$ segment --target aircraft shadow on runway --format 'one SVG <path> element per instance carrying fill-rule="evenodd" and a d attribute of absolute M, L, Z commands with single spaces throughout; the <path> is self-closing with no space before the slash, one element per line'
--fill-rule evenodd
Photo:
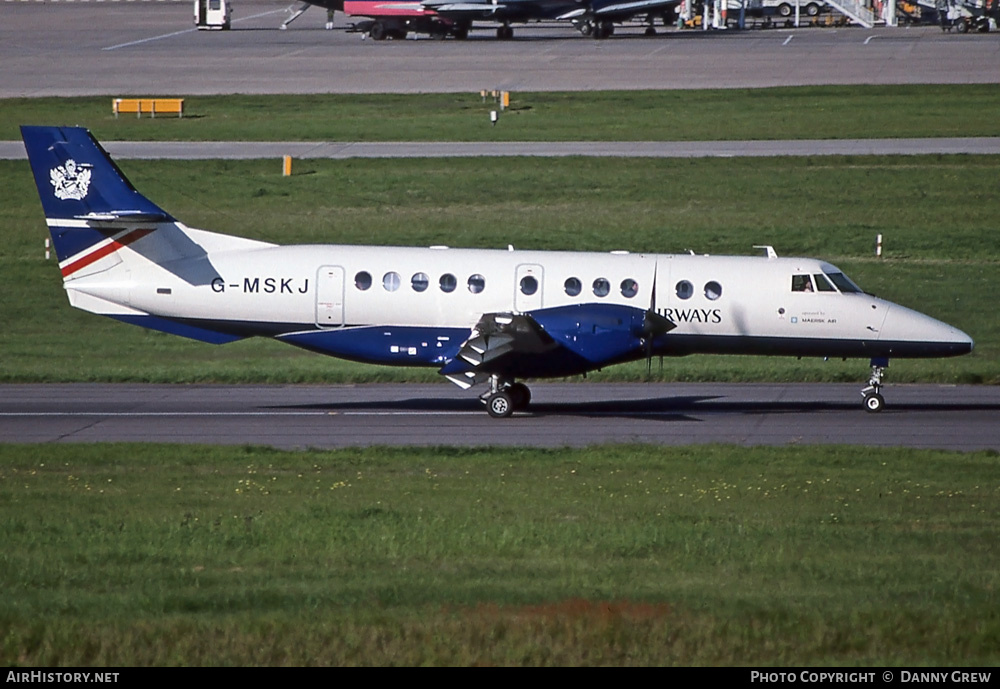
<path fill-rule="evenodd" d="M 576 402 L 533 402 L 527 411 L 516 413 L 516 417 L 559 416 L 604 416 L 665 421 L 701 421 L 698 415 L 711 414 L 765 415 L 845 412 L 855 414 L 860 418 L 869 417 L 864 412 L 860 401 L 774 401 L 764 402 L 728 400 L 724 397 L 706 395 L 650 398 L 627 400 L 584 400 Z M 476 398 L 460 399 L 450 398 L 420 397 L 396 400 L 379 400 L 300 405 L 283 405 L 268 408 L 340 412 L 390 412 L 463 413 L 484 411 L 482 403 Z M 1000 404 L 980 403 L 891 402 L 881 416 L 910 412 L 951 412 L 958 413 L 980 411 L 1000 412 Z"/>

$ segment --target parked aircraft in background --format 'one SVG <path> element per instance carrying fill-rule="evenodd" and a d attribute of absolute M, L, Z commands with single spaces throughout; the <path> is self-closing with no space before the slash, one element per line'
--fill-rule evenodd
<path fill-rule="evenodd" d="M 648 26 L 645 35 L 655 35 L 654 21 L 658 16 L 665 25 L 672 22 L 674 11 L 680 0 L 477 0 L 454 2 L 447 0 L 420 0 L 420 6 L 432 8 L 441 16 L 456 22 L 470 22 L 474 20 L 488 20 L 502 23 L 497 32 L 498 39 L 509 39 L 513 37 L 512 23 L 524 23 L 543 20 L 571 21 L 581 33 L 599 38 L 606 38 L 614 33 L 614 23 L 630 20 L 638 16 L 645 17 Z"/>
<path fill-rule="evenodd" d="M 320 353 L 366 363 L 433 367 L 461 387 L 488 386 L 481 398 L 494 418 L 527 408 L 531 394 L 521 379 L 577 375 L 622 362 L 695 354 L 740 354 L 870 358 L 871 378 L 863 391 L 865 408 L 873 412 L 883 409 L 882 376 L 890 358 L 925 358 L 961 355 L 972 351 L 972 339 L 956 328 L 904 307 L 865 293 L 832 264 L 809 258 L 749 257 L 683 255 L 352 246 L 283 246 L 189 228 L 137 191 L 85 128 L 24 126 L 21 131 L 71 306 L 125 322 L 217 344 L 254 336 L 269 337 Z"/>
<path fill-rule="evenodd" d="M 681 0 L 307 0 L 294 9 L 281 28 L 285 28 L 311 4 L 331 10 L 339 10 L 352 17 L 368 17 L 367 21 L 359 23 L 354 27 L 376 40 L 390 38 L 403 39 L 410 33 L 423 33 L 440 38 L 450 36 L 464 41 L 475 21 L 499 24 L 496 33 L 498 39 L 507 40 L 514 37 L 512 24 L 549 20 L 571 22 L 582 34 L 604 39 L 614 33 L 614 24 L 643 17 L 647 24 L 646 35 L 655 35 L 654 23 L 657 18 L 665 25 L 673 24 L 676 8 Z"/>

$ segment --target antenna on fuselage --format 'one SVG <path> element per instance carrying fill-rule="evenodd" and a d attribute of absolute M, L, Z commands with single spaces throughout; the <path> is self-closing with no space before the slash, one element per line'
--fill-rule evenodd
<path fill-rule="evenodd" d="M 764 249 L 765 255 L 768 259 L 774 259 L 778 257 L 774 248 L 770 245 L 754 245 L 753 248 Z"/>

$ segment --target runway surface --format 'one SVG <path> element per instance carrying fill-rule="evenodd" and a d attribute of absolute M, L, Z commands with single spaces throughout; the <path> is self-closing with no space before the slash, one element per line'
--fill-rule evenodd
<path fill-rule="evenodd" d="M 873 155 L 1000 154 L 1000 137 L 971 137 L 963 138 L 804 140 L 756 141 L 630 142 L 271 142 L 113 142 L 101 142 L 115 159 L 178 159 L 182 160 L 280 158 L 287 154 L 299 159 L 320 158 L 337 159 L 364 158 L 545 156 L 550 157 L 580 156 L 591 157 L 647 157 L 670 158 L 802 156 L 833 155 Z M 0 159 L 27 159 L 22 141 L 0 141 Z"/>
<path fill-rule="evenodd" d="M 22 443 L 77 442 L 146 442 L 267 445 L 282 448 L 323 448 L 376 445 L 538 446 L 543 447 L 580 446 L 611 443 L 782 445 L 836 444 L 965 450 L 1000 449 L 1000 388 L 980 386 L 903 385 L 884 388 L 888 408 L 880 414 L 868 414 L 861 408 L 860 385 L 824 384 L 748 385 L 716 384 L 599 384 L 535 383 L 531 410 L 503 420 L 490 419 L 476 397 L 449 385 L 286 386 L 120 385 L 3 385 L 0 406 L 0 441 Z"/>
<path fill-rule="evenodd" d="M 468 41 L 430 40 L 372 41 L 344 30 L 350 21 L 338 13 L 337 30 L 324 31 L 326 12 L 311 8 L 285 31 L 278 30 L 291 0 L 242 0 L 236 4 L 232 32 L 195 31 L 190 2 L 96 3 L 3 2 L 0 33 L 0 97 L 92 95 L 194 95 L 240 93 L 478 92 L 481 88 L 520 91 L 728 88 L 831 84 L 1000 83 L 1000 34 L 945 34 L 938 27 L 890 28 L 813 28 L 707 32 L 664 29 L 658 37 L 644 38 L 640 24 L 619 28 L 613 37 L 600 41 L 582 36 L 567 25 L 537 24 L 516 27 L 514 41 L 495 41 L 495 24 L 474 30 Z"/>

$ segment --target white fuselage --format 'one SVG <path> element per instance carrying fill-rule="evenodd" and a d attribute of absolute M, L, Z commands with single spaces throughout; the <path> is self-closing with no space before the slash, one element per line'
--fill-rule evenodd
<path fill-rule="evenodd" d="M 183 236 L 205 252 L 194 256 L 189 248 L 177 249 L 173 261 L 164 246 L 170 232 L 154 232 L 99 262 L 81 276 L 68 276 L 65 285 L 76 305 L 101 313 L 131 313 L 217 324 L 235 321 L 247 325 L 248 334 L 276 335 L 293 330 L 349 328 L 382 325 L 470 329 L 486 313 L 523 313 L 577 304 L 615 304 L 653 310 L 676 325 L 664 341 L 678 344 L 662 353 L 730 352 L 867 356 L 862 349 L 808 346 L 820 342 L 972 343 L 966 334 L 928 316 L 861 292 L 845 279 L 839 290 L 821 276 L 842 275 L 833 265 L 816 259 L 683 255 L 327 245 L 276 246 L 244 240 L 183 228 Z M 793 290 L 794 276 L 808 276 L 813 291 Z M 892 352 L 896 356 L 922 356 L 916 350 Z"/>

